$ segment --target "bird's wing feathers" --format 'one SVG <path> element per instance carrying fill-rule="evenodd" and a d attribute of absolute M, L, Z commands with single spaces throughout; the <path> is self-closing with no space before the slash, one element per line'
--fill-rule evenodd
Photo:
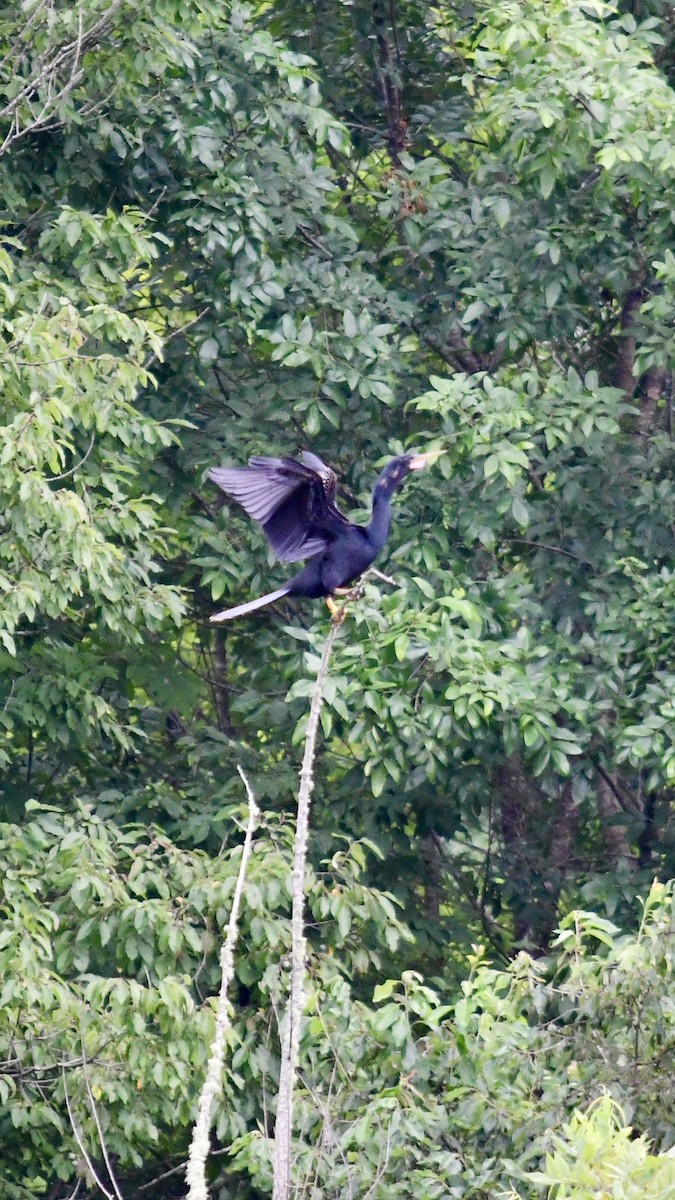
<path fill-rule="evenodd" d="M 207 474 L 224 491 L 239 503 L 251 517 L 260 522 L 273 550 L 282 561 L 292 562 L 311 557 L 327 548 L 329 541 L 349 523 L 334 506 L 336 481 L 334 473 L 314 455 L 303 451 L 303 463 L 290 458 L 274 458 L 252 457 L 247 468 L 213 468 Z"/>
<path fill-rule="evenodd" d="M 302 542 L 296 549 L 287 549 L 279 558 L 283 561 L 290 563 L 310 558 L 326 549 L 328 544 L 327 539 L 318 537 L 311 537 Z"/>
<path fill-rule="evenodd" d="M 296 478 L 275 477 L 257 470 L 246 468 L 214 468 L 208 471 L 209 477 L 225 492 L 240 503 L 249 515 L 263 524 L 281 503 L 297 488 L 300 481 Z"/>
<path fill-rule="evenodd" d="M 263 529 L 273 549 L 281 561 L 291 562 L 310 557 L 326 548 L 327 540 L 312 524 L 313 497 L 311 484 L 305 482 L 296 487 L 274 510 L 263 523 Z M 306 548 L 309 539 L 310 549 Z M 313 539 L 314 549 L 310 547 Z"/>
<path fill-rule="evenodd" d="M 308 451 L 303 451 L 301 455 L 304 465 L 320 477 L 322 485 L 325 499 L 329 504 L 333 505 L 335 501 L 337 486 L 337 477 L 331 468 L 324 463 L 319 457 Z"/>

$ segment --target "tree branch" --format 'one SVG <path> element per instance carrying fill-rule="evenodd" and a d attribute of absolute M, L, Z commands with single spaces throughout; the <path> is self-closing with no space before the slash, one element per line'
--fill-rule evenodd
<path fill-rule="evenodd" d="M 100 1146 L 107 1172 L 116 1200 L 123 1200 L 113 1170 L 111 1161 L 107 1149 L 101 1124 L 92 1089 L 88 1078 L 84 1040 L 81 1034 L 83 1072 L 88 1099 L 97 1130 Z"/>
<path fill-rule="evenodd" d="M 391 52 L 386 30 L 386 16 L 379 0 L 375 0 L 373 7 L 373 18 L 379 55 L 379 60 L 376 66 L 376 76 L 387 121 L 387 147 L 393 167 L 397 170 L 401 165 L 399 155 L 406 143 L 407 120 L 403 116 L 401 68 L 400 52 L 394 25 L 392 32 L 397 60 L 395 67 L 392 61 Z M 390 18 L 394 19 L 394 6 L 390 3 Z"/>
<path fill-rule="evenodd" d="M 113 1193 L 109 1192 L 98 1177 L 92 1160 L 88 1152 L 82 1136 L 79 1131 L 77 1126 L 68 1091 L 66 1080 L 66 1073 L 63 1069 L 62 1074 L 64 1096 L 67 1110 L 72 1130 L 79 1149 L 91 1177 L 107 1200 L 115 1200 Z"/>
<path fill-rule="evenodd" d="M 655 430 L 658 404 L 665 391 L 668 378 L 668 373 L 666 368 L 662 366 L 652 366 L 647 371 L 640 383 L 640 410 L 636 424 L 638 433 L 644 437 L 650 436 Z"/>
<path fill-rule="evenodd" d="M 631 870 L 635 869 L 637 863 L 632 851 L 627 829 L 625 823 L 617 823 L 617 818 L 621 812 L 630 813 L 630 807 L 626 803 L 611 776 L 596 763 L 596 767 L 599 777 L 596 782 L 596 801 L 598 814 L 600 818 L 605 850 L 609 869 L 616 869 L 620 863 L 625 863 Z"/>
<path fill-rule="evenodd" d="M 282 1037 L 280 1076 L 276 1118 L 272 1200 L 288 1200 L 290 1192 L 291 1143 L 293 1121 L 293 1103 L 298 1061 L 301 1022 L 305 999 L 304 986 L 306 967 L 306 942 L 304 934 L 304 883 L 309 825 L 309 818 L 318 725 L 333 644 L 340 622 L 334 619 L 326 638 L 313 692 L 306 735 L 298 796 L 298 810 L 294 849 L 292 918 L 292 960 L 289 1002 Z"/>
<path fill-rule="evenodd" d="M 643 301 L 645 292 L 641 281 L 630 290 L 623 303 L 621 311 L 613 384 L 622 390 L 628 404 L 632 401 L 637 383 L 634 373 L 636 346 L 636 319 Z"/>
<path fill-rule="evenodd" d="M 410 326 L 426 345 L 454 370 L 460 370 L 470 375 L 491 369 L 498 364 L 497 357 L 494 363 L 484 363 L 467 345 L 457 329 L 453 329 L 448 333 L 445 341 L 439 336 L 427 330 L 421 321 L 414 319 L 410 321 Z M 500 350 L 499 359 L 503 356 Z"/>
<path fill-rule="evenodd" d="M 221 980 L 216 1019 L 216 1030 L 213 1042 L 205 1081 L 201 1092 L 198 1116 L 194 1127 L 186 1174 L 188 1189 L 188 1200 L 208 1200 L 205 1169 L 209 1148 L 209 1136 L 211 1117 L 216 1094 L 220 1086 L 224 1056 L 225 1036 L 230 1024 L 228 989 L 234 973 L 234 952 L 238 929 L 238 916 L 248 863 L 251 851 L 253 834 L 260 813 L 245 772 L 238 765 L 237 769 L 243 781 L 248 797 L 248 821 L 239 869 L 225 941 L 220 953 Z"/>
<path fill-rule="evenodd" d="M 0 157 L 16 142 L 29 134 L 54 128 L 60 123 L 56 116 L 59 106 L 83 78 L 81 64 L 85 52 L 100 41 L 109 28 L 115 15 L 127 0 L 111 0 L 108 6 L 88 29 L 84 29 L 82 16 L 78 16 L 78 28 L 75 38 L 58 47 L 48 47 L 33 73 L 16 95 L 11 98 L 0 111 L 0 121 L 8 120 L 9 127 L 0 146 Z M 37 97 L 41 89 L 46 89 L 46 95 L 40 99 L 41 108 L 36 113 L 32 106 L 33 99 Z M 29 118 L 22 126 L 21 117 L 22 110 L 28 110 Z M 28 31 L 32 22 L 32 17 L 24 28 L 24 33 Z"/>

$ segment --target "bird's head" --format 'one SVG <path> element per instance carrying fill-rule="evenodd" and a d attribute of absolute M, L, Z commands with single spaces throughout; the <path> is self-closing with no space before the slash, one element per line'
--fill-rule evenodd
<path fill-rule="evenodd" d="M 422 469 L 428 465 L 441 455 L 444 451 L 437 450 L 419 454 L 405 454 L 392 459 L 381 473 L 377 481 L 376 490 L 380 490 L 384 496 L 391 496 L 410 472 Z"/>

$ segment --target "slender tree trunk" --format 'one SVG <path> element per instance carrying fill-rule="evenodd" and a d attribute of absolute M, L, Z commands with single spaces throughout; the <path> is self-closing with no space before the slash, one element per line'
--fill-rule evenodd
<path fill-rule="evenodd" d="M 549 800 L 526 772 L 518 755 L 512 755 L 500 768 L 497 774 L 497 784 L 501 802 L 501 819 L 505 853 L 505 872 L 509 890 L 515 940 L 545 953 L 558 919 L 558 904 L 571 859 L 577 822 L 577 814 L 569 782 L 562 787 L 552 812 Z"/>
<path fill-rule="evenodd" d="M 310 808 L 319 719 L 332 648 L 339 625 L 334 619 L 326 638 L 313 692 L 306 735 L 298 796 L 297 824 L 294 847 L 292 921 L 292 961 L 289 999 L 282 1034 L 280 1076 L 275 1129 L 275 1143 L 273 1167 L 273 1200 L 288 1200 L 291 1186 L 293 1112 L 302 1018 L 305 1000 L 306 942 L 304 931 L 304 881 L 307 853 Z"/>
<path fill-rule="evenodd" d="M 623 304 L 620 321 L 620 334 L 617 343 L 613 385 L 623 390 L 626 401 L 630 403 L 633 399 L 637 382 L 634 372 L 636 347 L 636 337 L 633 331 L 637 314 L 644 298 L 644 288 L 640 284 L 629 292 Z"/>
<path fill-rule="evenodd" d="M 426 834 L 422 840 L 422 853 L 426 871 L 426 879 L 424 889 L 424 904 L 427 915 L 437 923 L 440 919 L 440 909 L 444 894 L 443 879 L 443 868 L 439 848 L 433 831 Z"/>
<path fill-rule="evenodd" d="M 232 725 L 230 716 L 226 640 L 225 630 L 215 626 L 213 633 L 213 694 L 217 715 L 218 727 L 221 732 L 232 733 Z"/>
<path fill-rule="evenodd" d="M 641 385 L 640 413 L 637 419 L 637 429 L 642 436 L 647 437 L 654 433 L 657 423 L 657 415 L 658 403 L 665 392 L 668 374 L 666 368 L 654 366 L 646 372 Z"/>
<path fill-rule="evenodd" d="M 607 866 L 614 870 L 622 861 L 634 869 L 635 861 L 628 838 L 625 823 L 615 820 L 624 810 L 610 781 L 600 776 L 596 784 L 596 800 L 598 812 L 602 825 L 604 844 L 608 861 Z"/>
<path fill-rule="evenodd" d="M 251 788 L 242 768 L 238 767 L 248 798 L 248 820 L 242 854 L 225 941 L 221 950 L 221 982 L 216 1019 L 216 1030 L 200 1100 L 198 1116 L 194 1127 L 186 1174 L 188 1189 L 188 1200 L 208 1200 L 206 1177 L 206 1162 L 209 1150 L 209 1138 L 211 1118 L 216 1095 L 220 1086 L 223 1064 L 226 1032 L 230 1025 L 228 990 L 234 974 L 234 953 L 238 929 L 239 910 L 252 843 L 253 833 L 260 813 Z"/>

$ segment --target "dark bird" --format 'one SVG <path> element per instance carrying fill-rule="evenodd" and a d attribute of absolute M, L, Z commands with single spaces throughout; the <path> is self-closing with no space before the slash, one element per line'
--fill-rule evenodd
<path fill-rule="evenodd" d="M 303 451 L 301 463 L 289 457 L 277 458 L 252 457 L 246 468 L 213 468 L 207 474 L 225 493 L 237 501 L 262 527 L 276 556 L 287 563 L 309 558 L 304 568 L 279 589 L 248 602 L 213 615 L 210 621 L 221 622 L 246 614 L 286 596 L 329 598 L 338 590 L 355 581 L 374 561 L 386 542 L 390 528 L 392 495 L 410 471 L 421 469 L 442 452 L 433 451 L 425 454 L 405 454 L 390 461 L 377 479 L 373 492 L 371 521 L 366 527 L 353 524 L 335 507 L 336 475 L 316 455 Z M 328 598 L 329 609 L 335 613 L 335 604 Z"/>

